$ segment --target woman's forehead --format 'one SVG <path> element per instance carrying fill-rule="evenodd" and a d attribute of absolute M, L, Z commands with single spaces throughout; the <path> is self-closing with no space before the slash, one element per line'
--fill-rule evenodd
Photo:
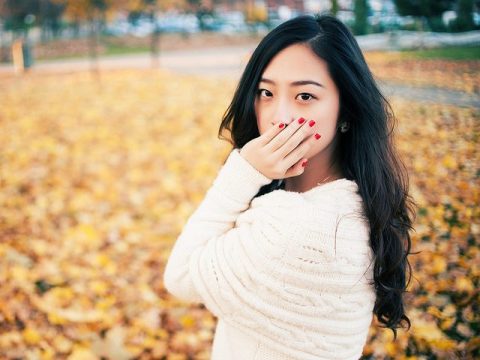
<path fill-rule="evenodd" d="M 287 47 L 274 56 L 265 69 L 260 79 L 272 85 L 287 84 L 290 86 L 305 85 L 309 85 L 308 82 L 312 85 L 319 84 L 323 87 L 331 81 L 326 62 L 315 54 L 307 45 L 297 44 Z"/>
<path fill-rule="evenodd" d="M 284 49 L 274 56 L 263 72 L 262 78 L 272 80 L 271 84 L 279 82 L 283 83 L 287 82 L 290 84 L 297 81 L 311 80 L 321 84 L 323 79 L 328 76 L 328 70 L 326 62 L 315 54 L 308 46 L 295 44 Z"/>

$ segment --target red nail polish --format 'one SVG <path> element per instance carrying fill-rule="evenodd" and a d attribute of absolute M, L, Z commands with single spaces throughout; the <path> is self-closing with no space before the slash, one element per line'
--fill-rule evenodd
<path fill-rule="evenodd" d="M 302 117 L 298 119 L 299 124 L 301 124 L 305 122 L 305 119 Z"/>
<path fill-rule="evenodd" d="M 303 166 L 301 167 L 305 167 L 308 161 L 309 160 L 304 160 L 301 165 Z"/>
<path fill-rule="evenodd" d="M 281 129 L 286 125 L 284 123 L 280 123 L 279 125 L 279 129 L 280 127 Z"/>
<path fill-rule="evenodd" d="M 321 135 L 317 133 L 315 135 L 315 139 L 318 139 L 316 140 L 320 139 Z"/>
<path fill-rule="evenodd" d="M 312 127 L 315 125 L 315 121 L 314 120 L 310 120 L 309 122 L 309 126 Z"/>

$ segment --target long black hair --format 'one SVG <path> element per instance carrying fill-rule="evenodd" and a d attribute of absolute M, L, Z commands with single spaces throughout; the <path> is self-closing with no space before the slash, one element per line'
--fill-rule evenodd
<path fill-rule="evenodd" d="M 238 149 L 259 135 L 254 105 L 259 81 L 266 67 L 275 55 L 288 46 L 298 43 L 307 44 L 314 53 L 327 63 L 329 72 L 339 91 L 340 97 L 339 123 L 346 121 L 350 125 L 348 131 L 339 134 L 339 142 L 335 153 L 345 178 L 356 181 L 370 227 L 370 245 L 374 253 L 374 281 L 376 300 L 373 311 L 380 323 L 393 331 L 395 341 L 397 334 L 396 330 L 404 319 L 411 327 L 410 319 L 405 314 L 403 295 L 412 275 L 412 269 L 407 257 L 410 253 L 411 243 L 409 231 L 414 229 L 412 225 L 416 206 L 408 191 L 408 172 L 396 153 L 392 136 L 396 120 L 390 104 L 379 90 L 355 38 L 347 26 L 330 14 L 300 15 L 279 25 L 265 36 L 254 51 L 242 75 L 231 102 L 223 116 L 218 133 L 219 139 L 226 139 Z M 275 187 L 270 184 L 260 190 L 258 195 L 270 191 Z M 222 136 L 223 129 L 231 132 L 231 140 Z M 407 264 L 410 276 L 406 284 Z"/>

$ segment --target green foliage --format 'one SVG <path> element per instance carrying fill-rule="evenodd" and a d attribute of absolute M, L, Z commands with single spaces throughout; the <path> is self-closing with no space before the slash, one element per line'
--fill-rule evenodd
<path fill-rule="evenodd" d="M 5 29 L 15 31 L 28 30 L 30 24 L 25 21 L 29 15 L 33 15 L 37 17 L 39 13 L 39 9 L 38 2 L 33 0 L 21 0 L 17 1 L 11 0 L 6 0 L 2 7 L 2 11 L 5 23 Z"/>
<path fill-rule="evenodd" d="M 455 4 L 456 0 L 394 0 L 395 5 L 398 13 L 403 16 L 407 16 L 409 15 L 417 17 L 424 16 L 428 18 L 435 16 L 440 16 L 443 12 L 451 9 L 454 4 Z"/>
<path fill-rule="evenodd" d="M 466 46 L 460 46 L 456 47 L 445 47 L 433 49 L 428 49 L 412 51 L 405 51 L 405 54 L 411 55 L 413 57 L 419 59 L 438 59 L 461 60 L 476 60 L 480 59 L 480 48 L 474 46 L 470 47 Z"/>
<path fill-rule="evenodd" d="M 441 17 L 443 13 L 448 10 L 452 10 L 457 0 L 394 0 L 395 5 L 398 13 L 403 16 L 413 16 L 418 18 L 422 18 L 421 26 L 419 30 L 426 30 L 438 32 L 447 31 L 449 30 L 444 24 Z"/>

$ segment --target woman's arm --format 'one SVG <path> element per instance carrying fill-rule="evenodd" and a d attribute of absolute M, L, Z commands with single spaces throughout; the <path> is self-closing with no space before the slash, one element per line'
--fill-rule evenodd
<path fill-rule="evenodd" d="M 258 171 L 246 160 L 240 154 L 238 149 L 233 149 L 203 200 L 193 214 L 191 215 L 174 245 L 166 265 L 163 277 L 165 288 L 172 294 L 185 301 L 200 302 L 204 300 L 198 293 L 194 284 L 195 278 L 201 276 L 202 269 L 192 268 L 192 253 L 198 256 L 207 251 L 210 242 L 210 247 L 214 246 L 213 242 L 227 241 L 227 233 L 232 230 L 239 214 L 248 208 L 251 200 L 263 185 L 269 184 L 272 180 Z"/>

